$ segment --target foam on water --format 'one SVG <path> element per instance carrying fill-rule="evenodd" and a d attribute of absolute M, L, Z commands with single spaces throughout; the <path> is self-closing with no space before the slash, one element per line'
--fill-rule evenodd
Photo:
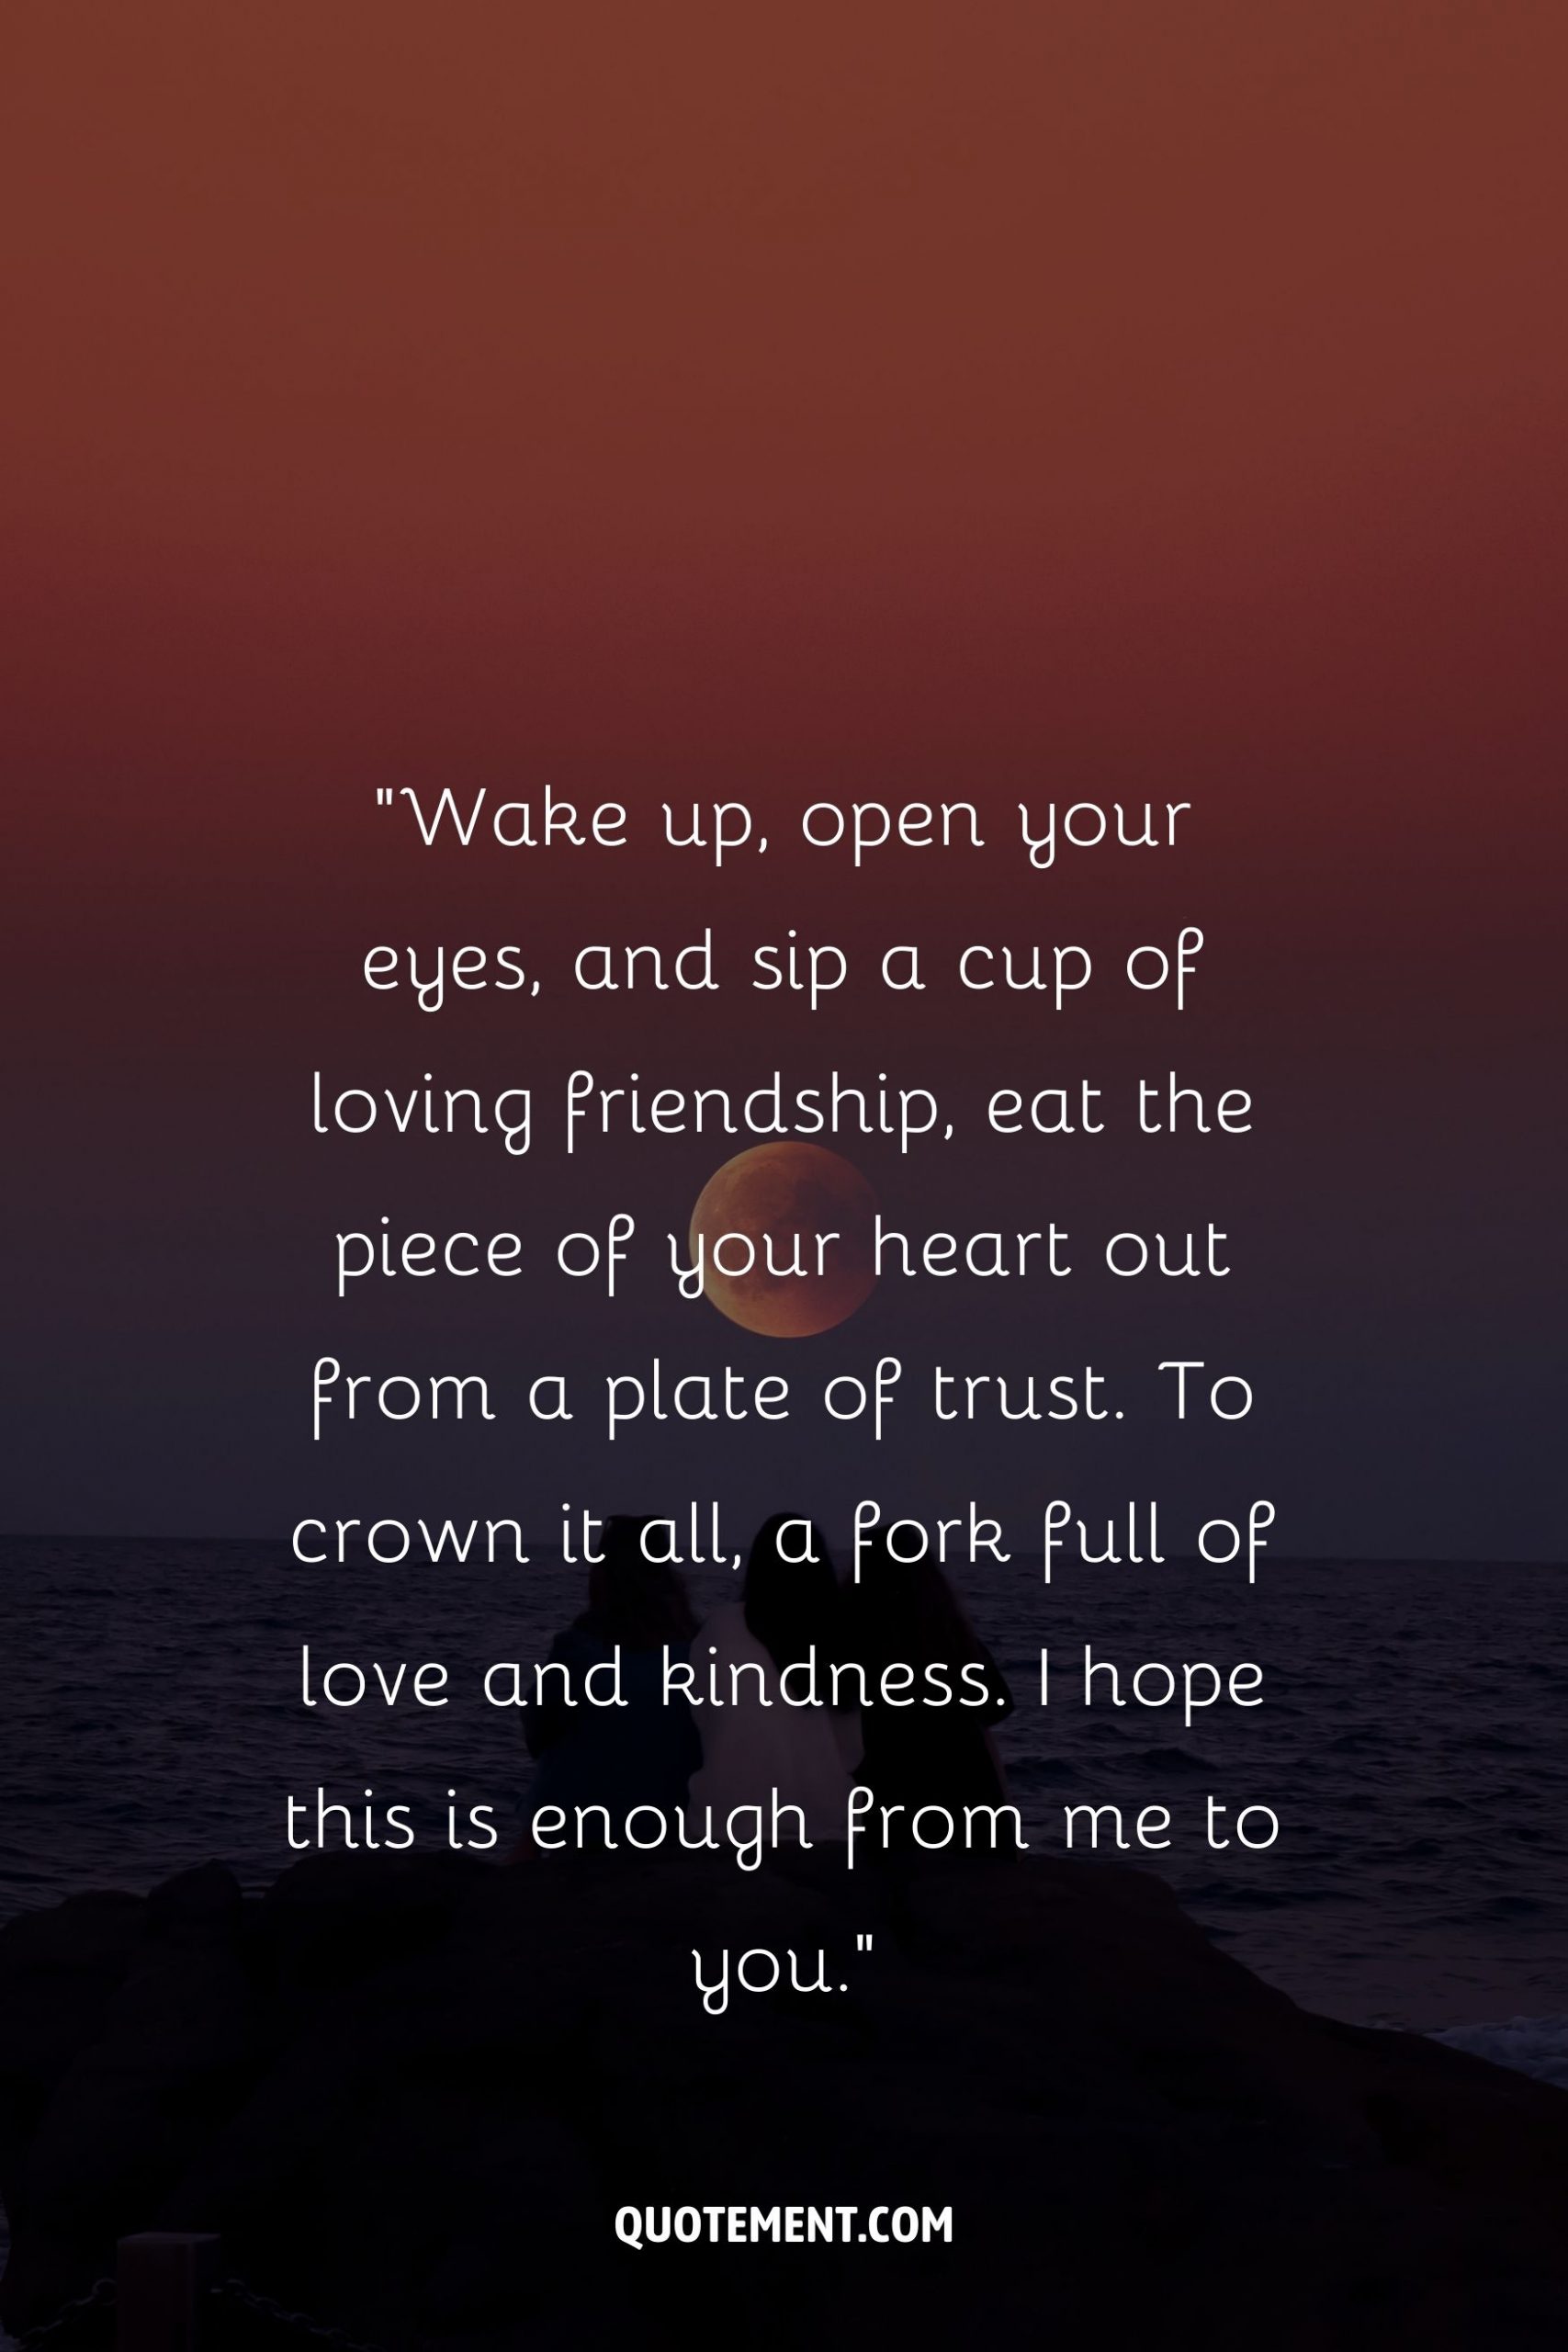
<path fill-rule="evenodd" d="M 1430 2038 L 1464 2052 L 1568 2090 L 1568 2014 L 1534 2018 L 1517 2017 L 1504 2022 L 1454 2027 L 1438 2030 Z"/>

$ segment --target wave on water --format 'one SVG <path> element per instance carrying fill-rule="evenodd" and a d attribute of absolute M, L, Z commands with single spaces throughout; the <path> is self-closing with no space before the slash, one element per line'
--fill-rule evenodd
<path fill-rule="evenodd" d="M 1517 2017 L 1505 2022 L 1470 2025 L 1436 2030 L 1428 2037 L 1454 2048 L 1568 2090 L 1568 2014 L 1533 2018 Z"/>

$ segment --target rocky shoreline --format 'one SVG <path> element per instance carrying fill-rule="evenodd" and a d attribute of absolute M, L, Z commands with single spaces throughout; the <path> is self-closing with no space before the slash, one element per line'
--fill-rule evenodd
<path fill-rule="evenodd" d="M 1568 2335 L 1568 2096 L 1425 2041 L 1313 2018 L 1213 1948 L 1156 1880 L 1046 1858 L 848 1877 L 817 1853 L 749 1874 L 695 1860 L 490 1868 L 458 1860 L 362 1855 L 305 1861 L 252 1899 L 216 1864 L 141 1896 L 84 1895 L 0 1930 L 0 2183 L 15 2241 L 0 2314 L 13 2334 L 37 2325 L 108 2269 L 117 2236 L 144 2228 L 220 2231 L 230 2264 L 257 2288 L 396 2352 L 479 2352 L 629 2336 L 669 2345 L 962 2344 L 1010 2329 L 1091 2331 L 1103 2343 L 1296 2347 L 1560 2347 Z M 624 2249 L 611 2228 L 618 2205 L 870 2204 L 953 2207 L 953 2245 Z M 714 2018 L 693 1990 L 692 1947 L 828 1951 L 847 1993 L 739 1996 Z"/>

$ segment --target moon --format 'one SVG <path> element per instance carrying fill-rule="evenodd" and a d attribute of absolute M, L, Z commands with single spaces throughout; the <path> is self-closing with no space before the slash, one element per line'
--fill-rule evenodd
<path fill-rule="evenodd" d="M 838 1154 L 812 1144 L 780 1140 L 750 1148 L 722 1165 L 705 1185 L 693 1212 L 689 1236 L 694 1261 L 702 1250 L 705 1295 L 728 1319 L 753 1332 L 775 1338 L 802 1338 L 829 1330 L 856 1311 L 874 1287 L 875 1194 L 860 1171 Z M 837 1236 L 818 1248 L 818 1236 Z"/>

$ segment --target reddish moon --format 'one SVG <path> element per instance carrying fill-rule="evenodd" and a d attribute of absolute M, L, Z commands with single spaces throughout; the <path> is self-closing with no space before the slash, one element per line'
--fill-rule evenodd
<path fill-rule="evenodd" d="M 727 1317 L 755 1333 L 780 1338 L 800 1338 L 823 1332 L 841 1323 L 862 1305 L 874 1285 L 875 1193 L 859 1171 L 840 1155 L 813 1144 L 780 1141 L 750 1148 L 720 1166 L 701 1193 L 691 1218 L 690 1239 L 694 1261 L 702 1251 L 705 1295 Z"/>

